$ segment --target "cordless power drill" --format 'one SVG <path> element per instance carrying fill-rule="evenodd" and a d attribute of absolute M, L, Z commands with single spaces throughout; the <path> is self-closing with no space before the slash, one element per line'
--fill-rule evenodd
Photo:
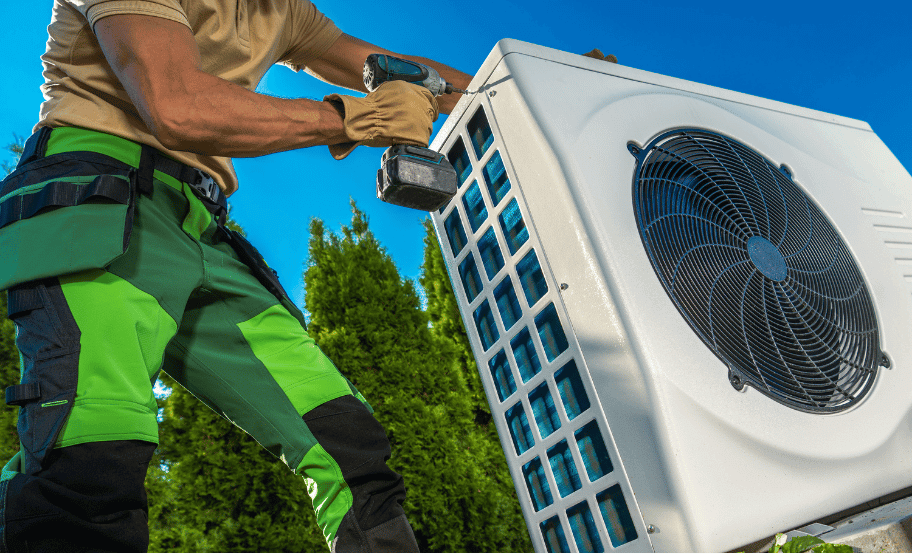
<path fill-rule="evenodd" d="M 394 145 L 386 150 L 381 159 L 381 166 L 377 174 L 377 195 L 379 199 L 392 204 L 427 211 L 434 211 L 446 204 L 457 192 L 457 178 L 456 171 L 444 155 L 426 148 L 408 145 Z M 370 92 L 386 81 L 401 80 L 425 87 L 435 96 L 455 92 L 468 93 L 446 82 L 434 69 L 418 63 L 382 54 L 371 54 L 366 59 L 363 72 L 364 84 Z"/>

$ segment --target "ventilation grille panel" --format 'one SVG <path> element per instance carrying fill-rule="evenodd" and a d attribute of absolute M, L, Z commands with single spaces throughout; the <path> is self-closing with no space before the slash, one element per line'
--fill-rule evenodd
<path fill-rule="evenodd" d="M 450 139 L 446 153 L 460 177 L 457 196 L 433 215 L 447 264 L 503 447 L 536 551 L 563 552 L 651 551 L 645 524 L 637 508 L 615 444 L 594 391 L 591 377 L 561 300 L 559 286 L 549 268 L 506 149 L 487 115 L 488 104 L 477 106 L 467 124 Z"/>
<path fill-rule="evenodd" d="M 634 208 L 640 235 L 651 262 L 668 295 L 699 337 L 730 368 L 729 378 L 736 389 L 748 384 L 780 403 L 805 412 L 839 412 L 859 402 L 871 388 L 882 358 L 874 307 L 859 268 L 831 222 L 792 180 L 786 168 L 778 168 L 752 149 L 732 139 L 703 130 L 688 129 L 665 132 L 642 150 L 632 143 L 627 146 L 638 159 L 634 182 Z"/>

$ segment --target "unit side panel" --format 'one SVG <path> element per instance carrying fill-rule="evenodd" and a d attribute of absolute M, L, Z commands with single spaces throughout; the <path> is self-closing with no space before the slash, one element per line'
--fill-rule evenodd
<path fill-rule="evenodd" d="M 561 297 L 561 288 L 553 273 L 520 184 L 512 150 L 497 122 L 496 106 L 492 108 L 491 95 L 511 96 L 507 72 L 494 72 L 490 81 L 501 83 L 473 99 L 440 148 L 453 162 L 462 183 L 455 199 L 433 217 L 458 301 L 535 549 L 555 551 L 651 550 L 648 534 L 578 342 Z M 530 119 L 524 123 L 530 131 L 535 124 Z"/>
<path fill-rule="evenodd" d="M 578 164 L 604 165 L 604 158 L 582 154 L 580 146 L 560 134 L 569 134 L 597 110 L 597 105 L 562 106 L 575 100 L 561 91 L 572 90 L 572 79 L 549 68 L 541 60 L 510 54 L 505 59 L 513 78 L 498 85 L 490 102 L 506 143 L 515 145 L 510 154 L 547 260 L 557 282 L 569 285 L 560 293 L 597 394 L 600 407 L 608 421 L 644 520 L 655 532 L 648 537 L 657 551 L 693 551 L 695 522 L 688 520 L 685 483 L 676 472 L 675 454 L 663 420 L 675 418 L 658 400 L 654 389 L 662 387 L 644 367 L 649 365 L 649 351 L 638 351 L 632 346 L 629 329 L 637 327 L 638 311 L 618 310 L 618 295 L 624 295 L 614 285 L 615 278 L 607 273 L 601 245 L 594 244 L 593 237 L 600 237 L 587 213 L 586 199 L 576 196 L 577 190 L 567 179 L 578 173 Z M 608 168 L 589 183 L 606 191 L 618 190 L 616 209 L 630 211 L 629 180 L 626 170 Z M 634 228 L 608 238 L 612 241 L 638 241 Z M 608 102 L 626 93 L 603 85 L 599 92 Z M 533 104 L 533 93 L 545 96 L 554 102 L 546 108 Z"/>

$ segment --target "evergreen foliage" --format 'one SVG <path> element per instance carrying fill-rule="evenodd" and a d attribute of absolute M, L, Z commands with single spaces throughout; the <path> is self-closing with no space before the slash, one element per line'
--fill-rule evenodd
<path fill-rule="evenodd" d="M 12 154 L 13 158 L 11 161 L 4 161 L 0 164 L 0 168 L 2 168 L 4 176 L 9 174 L 14 170 L 17 163 L 24 150 L 25 141 L 26 139 L 14 133 L 13 133 L 14 140 L 5 147 L 5 149 L 8 153 Z"/>
<path fill-rule="evenodd" d="M 326 232 L 320 220 L 311 222 L 310 259 L 305 275 L 307 308 L 311 315 L 310 333 L 323 350 L 368 399 L 388 433 L 393 452 L 389 465 L 404 476 L 409 495 L 404 506 L 422 551 L 517 551 L 525 548 L 523 541 L 527 541 L 524 525 L 515 526 L 516 503 L 511 482 L 492 460 L 503 457 L 499 444 L 493 443 L 486 428 L 475 425 L 474 403 L 462 368 L 454 359 L 456 354 L 452 342 L 443 341 L 430 330 L 428 316 L 422 311 L 413 282 L 402 279 L 394 263 L 369 230 L 367 218 L 353 203 L 352 225 L 343 227 L 341 235 Z"/>
<path fill-rule="evenodd" d="M 20 374 L 18 352 L 15 346 L 15 328 L 13 322 L 7 318 L 7 296 L 5 292 L 0 292 L 0 391 L 6 390 L 5 388 L 19 383 Z M 0 465 L 4 464 L 15 455 L 19 448 L 19 440 L 16 428 L 19 408 L 2 403 L 0 407 Z"/>
<path fill-rule="evenodd" d="M 7 318 L 7 296 L 5 291 L 0 291 L 0 391 L 4 391 L 6 387 L 18 384 L 20 379 L 19 355 L 15 345 L 15 327 L 12 321 Z M 4 401 L 0 406 L 0 465 L 4 464 L 19 451 L 19 440 L 16 428 L 18 417 L 18 407 L 6 405 Z M 12 160 L 2 162 L 2 168 L 4 176 L 10 173 L 15 167 L 23 150 L 24 144 L 24 139 L 14 134 L 14 141 L 5 148 L 8 153 L 12 155 Z"/>
<path fill-rule="evenodd" d="M 476 424 L 487 432 L 487 439 L 490 443 L 490 456 L 487 462 L 490 472 L 502 487 L 496 492 L 509 500 L 509 507 L 502 527 L 514 540 L 510 547 L 515 552 L 532 552 L 533 548 L 519 504 L 495 427 L 491 422 L 491 414 L 477 367 L 459 309 L 440 246 L 430 219 L 425 222 L 424 260 L 420 282 L 427 295 L 427 312 L 432 324 L 431 332 L 441 340 L 449 342 L 456 353 L 457 362 L 468 383 L 474 410 Z"/>
<path fill-rule="evenodd" d="M 472 352 L 443 256 L 431 221 L 427 218 L 424 223 L 426 234 L 424 238 L 424 257 L 420 282 L 427 296 L 427 312 L 432 324 L 432 332 L 443 341 L 450 343 L 456 354 L 458 365 L 464 373 L 470 390 L 473 407 L 476 413 L 476 420 L 485 425 L 492 417 L 478 372 L 474 356 Z"/>

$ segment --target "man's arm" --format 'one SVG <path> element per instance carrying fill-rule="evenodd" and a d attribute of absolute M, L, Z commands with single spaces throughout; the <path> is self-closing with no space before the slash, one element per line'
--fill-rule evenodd
<path fill-rule="evenodd" d="M 461 89 L 467 89 L 472 77 L 467 74 L 427 58 L 399 54 L 351 36 L 343 34 L 320 58 L 308 64 L 307 72 L 329 83 L 359 91 L 366 91 L 363 82 L 363 68 L 366 57 L 373 53 L 387 54 L 414 61 L 434 68 L 448 82 Z M 462 95 L 458 93 L 440 95 L 437 99 L 441 112 L 449 114 Z"/>
<path fill-rule="evenodd" d="M 335 144 L 347 141 L 340 112 L 329 103 L 304 99 L 281 99 L 258 94 L 202 71 L 199 50 L 190 29 L 182 24 L 161 18 L 139 15 L 114 15 L 98 20 L 95 31 L 106 58 L 151 132 L 166 148 L 220 156 L 247 157 L 317 145 Z"/>

